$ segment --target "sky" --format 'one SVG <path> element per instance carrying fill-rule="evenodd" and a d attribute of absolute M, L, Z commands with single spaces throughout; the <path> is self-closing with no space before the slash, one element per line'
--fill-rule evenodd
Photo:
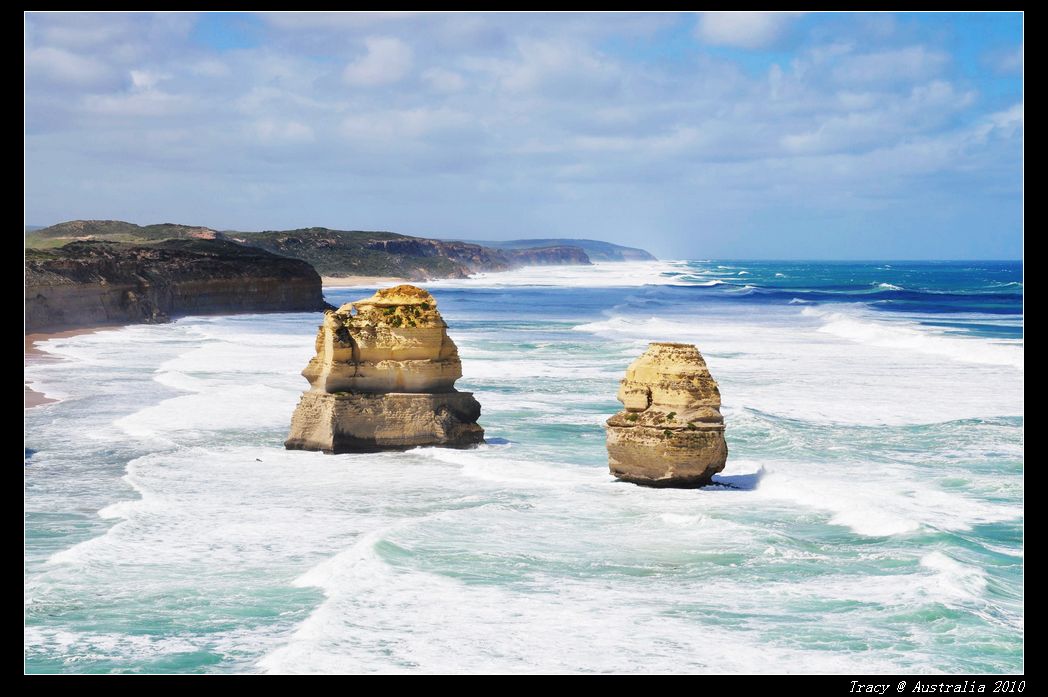
<path fill-rule="evenodd" d="M 1023 246 L 1023 16 L 1019 13 L 661 13 L 657 14 L 175 13 L 31 13 L 24 14 L 25 222 L 42 226 L 73 219 L 119 219 L 141 224 L 172 222 L 240 230 L 322 227 L 392 231 L 430 237 L 491 240 L 530 237 L 587 237 L 643 247 L 663 258 L 782 259 L 1021 259 Z"/>

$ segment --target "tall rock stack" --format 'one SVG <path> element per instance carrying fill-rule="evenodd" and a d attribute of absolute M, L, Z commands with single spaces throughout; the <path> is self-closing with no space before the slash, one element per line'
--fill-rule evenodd
<path fill-rule="evenodd" d="M 378 291 L 373 297 L 343 305 L 338 310 L 326 312 L 316 340 L 316 355 L 302 372 L 312 387 L 303 395 L 293 415 L 290 434 L 284 445 L 289 449 L 318 450 L 335 453 L 397 449 L 425 445 L 461 447 L 483 442 L 483 429 L 476 423 L 482 409 L 472 393 L 455 391 L 454 384 L 462 373 L 456 345 L 449 337 L 434 298 L 426 291 L 409 284 Z"/>
<path fill-rule="evenodd" d="M 708 484 L 714 474 L 724 469 L 727 455 L 719 389 L 697 347 L 689 344 L 655 342 L 650 344 L 648 350 L 629 366 L 616 397 L 626 408 L 607 420 L 607 445 L 611 474 L 620 479 L 647 486 L 690 488 Z"/>

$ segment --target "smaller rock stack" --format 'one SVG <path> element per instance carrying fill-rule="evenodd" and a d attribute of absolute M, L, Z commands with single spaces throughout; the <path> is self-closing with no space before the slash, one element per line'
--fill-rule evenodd
<path fill-rule="evenodd" d="M 462 374 L 456 344 L 447 336 L 446 325 L 436 307 L 436 300 L 425 290 L 408 284 L 378 291 L 373 297 L 345 304 L 336 311 L 327 311 L 316 340 L 316 355 L 302 372 L 312 387 L 304 393 L 293 415 L 290 434 L 284 445 L 287 449 L 320 450 L 334 453 L 404 448 L 423 445 L 466 446 L 483 442 L 483 430 L 477 423 L 481 407 L 471 393 L 454 390 L 454 383 Z"/>
<path fill-rule="evenodd" d="M 616 397 L 626 409 L 607 420 L 607 445 L 611 473 L 617 478 L 646 486 L 689 488 L 708 484 L 714 474 L 724 469 L 727 455 L 719 389 L 698 349 L 690 344 L 653 342 L 647 351 L 629 366 Z"/>

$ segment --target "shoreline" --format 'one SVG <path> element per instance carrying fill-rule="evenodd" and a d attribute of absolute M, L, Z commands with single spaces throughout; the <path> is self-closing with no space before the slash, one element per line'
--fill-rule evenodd
<path fill-rule="evenodd" d="M 350 287 L 375 287 L 393 285 L 417 283 L 421 283 L 424 281 L 414 281 L 405 278 L 385 276 L 321 276 L 322 287 L 327 288 Z"/>
<path fill-rule="evenodd" d="M 24 368 L 37 363 L 48 362 L 62 360 L 59 356 L 46 352 L 37 347 L 37 342 L 44 341 L 54 338 L 61 338 L 97 332 L 112 327 L 97 327 L 95 328 L 85 328 L 47 332 L 40 332 L 25 334 L 24 355 Z M 24 376 L 24 409 L 34 408 L 43 405 L 60 401 L 30 387 L 29 381 Z"/>
<path fill-rule="evenodd" d="M 134 323 L 114 323 L 92 327 L 29 333 L 25 335 L 24 368 L 40 362 L 61 360 L 61 357 L 42 351 L 36 346 L 37 342 L 44 341 L 54 338 L 60 338 L 92 333 L 109 329 L 117 329 Z M 378 288 L 404 284 L 419 284 L 428 282 L 393 276 L 321 276 L 323 289 L 348 288 Z M 28 380 L 24 378 L 24 410 L 60 401 L 30 387 Z M 599 262 L 586 268 L 603 264 L 617 264 L 623 262 Z M 479 275 L 516 271 L 520 269 L 513 269 L 501 272 L 483 272 Z M 223 315 L 229 313 L 215 313 Z M 530 267 L 519 267 L 525 269 Z"/>

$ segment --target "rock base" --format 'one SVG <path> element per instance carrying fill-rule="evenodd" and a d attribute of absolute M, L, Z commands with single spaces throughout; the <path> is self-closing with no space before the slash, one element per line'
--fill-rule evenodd
<path fill-rule="evenodd" d="M 407 393 L 364 394 L 311 392 L 304 393 L 292 417 L 291 436 L 284 442 L 287 449 L 322 451 L 329 453 L 368 452 L 424 446 L 467 447 L 483 442 L 484 430 L 476 423 L 482 409 L 472 393 L 459 391 L 431 394 Z"/>
<path fill-rule="evenodd" d="M 626 419 L 613 419 L 608 423 L 615 427 L 608 430 L 607 447 L 611 474 L 619 479 L 641 485 L 656 487 L 694 488 L 710 484 L 713 476 L 724 469 L 727 457 L 727 448 L 723 435 L 724 427 L 694 430 L 663 429 L 615 423 Z"/>

